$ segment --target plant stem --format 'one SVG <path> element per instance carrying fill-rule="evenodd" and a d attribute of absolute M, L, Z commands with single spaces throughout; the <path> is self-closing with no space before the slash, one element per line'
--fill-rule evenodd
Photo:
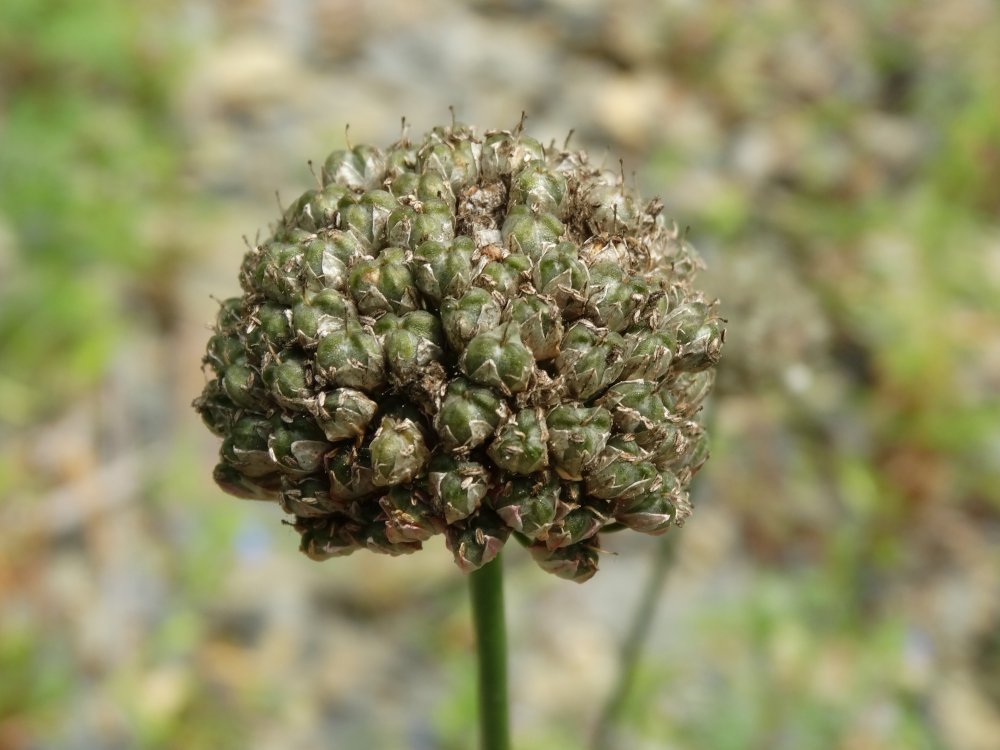
<path fill-rule="evenodd" d="M 470 590 L 477 647 L 479 678 L 479 719 L 481 742 L 481 750 L 510 750 L 507 678 L 507 651 L 503 593 L 502 560 L 499 554 L 494 560 L 470 574 Z"/>
<path fill-rule="evenodd" d="M 605 703 L 595 729 L 591 747 L 595 750 L 608 750 L 618 746 L 613 740 L 612 734 L 620 719 L 637 676 L 639 658 L 645 645 L 654 619 L 659 598 L 673 561 L 676 543 L 669 533 L 657 545 L 650 575 L 641 596 L 639 606 L 621 647 L 617 680 Z"/>

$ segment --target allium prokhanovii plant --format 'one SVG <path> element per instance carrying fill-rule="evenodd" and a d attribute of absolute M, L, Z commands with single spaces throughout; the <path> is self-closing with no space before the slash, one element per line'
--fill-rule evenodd
<path fill-rule="evenodd" d="M 287 209 L 268 239 L 249 250 L 239 274 L 244 295 L 223 301 L 205 359 L 214 375 L 194 404 L 211 430 L 223 440 L 214 480 L 226 491 L 240 497 L 275 501 L 292 517 L 305 554 L 318 561 L 364 549 L 393 555 L 410 554 L 440 534 L 463 571 L 475 571 L 494 559 L 511 536 L 526 546 L 543 570 L 581 583 L 597 572 L 601 530 L 627 529 L 659 535 L 691 513 L 686 487 L 707 457 L 707 437 L 696 416 L 712 384 L 725 332 L 713 304 L 691 285 L 700 260 L 678 231 L 665 223 L 658 200 L 642 204 L 618 171 L 593 166 L 584 153 L 541 144 L 518 129 L 479 133 L 454 123 L 434 129 L 417 142 L 405 137 L 385 150 L 363 145 L 333 152 L 322 167 L 321 186 L 307 191 Z"/>

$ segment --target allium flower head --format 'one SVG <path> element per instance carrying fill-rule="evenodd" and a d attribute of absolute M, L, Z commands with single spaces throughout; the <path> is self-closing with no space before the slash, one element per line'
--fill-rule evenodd
<path fill-rule="evenodd" d="M 689 515 L 687 485 L 707 457 L 706 436 L 696 417 L 712 384 L 725 333 L 715 307 L 691 286 L 700 260 L 678 231 L 665 225 L 658 201 L 642 203 L 618 172 L 591 166 L 585 153 L 541 145 L 520 130 L 485 132 L 456 124 L 435 128 L 418 142 L 405 138 L 384 150 L 362 145 L 332 153 L 323 165 L 321 184 L 292 203 L 267 239 L 246 254 L 240 273 L 243 296 L 223 301 L 204 361 L 214 375 L 194 405 L 222 443 L 215 479 L 224 490 L 239 497 L 276 501 L 293 518 L 306 554 L 317 561 L 366 549 L 394 555 L 411 553 L 441 534 L 460 567 L 471 571 L 492 559 L 512 535 L 527 545 L 543 570 L 583 582 L 597 571 L 601 529 L 660 534 Z"/>

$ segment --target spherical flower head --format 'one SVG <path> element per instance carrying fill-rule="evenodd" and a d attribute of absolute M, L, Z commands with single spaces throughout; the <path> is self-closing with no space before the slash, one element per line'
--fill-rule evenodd
<path fill-rule="evenodd" d="M 688 484 L 707 458 L 707 436 L 697 417 L 712 385 L 725 334 L 716 306 L 692 286 L 701 260 L 676 229 L 666 226 L 658 201 L 642 203 L 619 174 L 591 166 L 585 153 L 541 145 L 518 129 L 485 132 L 454 124 L 434 129 L 417 142 L 405 137 L 385 150 L 362 145 L 333 152 L 323 164 L 321 184 L 291 203 L 267 240 L 249 250 L 240 269 L 243 296 L 223 301 L 204 361 L 213 376 L 194 405 L 211 431 L 223 440 L 214 477 L 221 488 L 237 497 L 277 501 L 302 536 L 302 551 L 317 561 L 366 549 L 393 555 L 411 553 L 440 535 L 463 570 L 473 570 L 492 560 L 511 536 L 526 545 L 543 570 L 584 582 L 597 571 L 602 529 L 661 534 L 689 515 Z"/>

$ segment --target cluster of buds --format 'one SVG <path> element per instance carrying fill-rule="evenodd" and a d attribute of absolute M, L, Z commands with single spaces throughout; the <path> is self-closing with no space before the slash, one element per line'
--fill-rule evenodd
<path fill-rule="evenodd" d="M 690 513 L 687 485 L 707 458 L 707 437 L 696 417 L 711 387 L 725 332 L 714 305 L 691 287 L 699 258 L 675 229 L 665 224 L 658 201 L 641 204 L 619 173 L 592 167 L 585 153 L 544 146 L 520 131 L 488 131 L 481 137 L 470 127 L 454 124 L 434 129 L 417 143 L 405 137 L 384 151 L 366 145 L 333 152 L 322 167 L 321 184 L 290 205 L 269 239 L 249 251 L 239 274 L 244 296 L 224 301 L 204 360 L 214 374 L 194 404 L 211 430 L 223 439 L 215 481 L 238 497 L 277 501 L 301 534 L 303 552 L 317 561 L 366 549 L 395 555 L 412 552 L 440 533 L 462 568 L 471 571 L 492 559 L 512 535 L 527 546 L 542 569 L 581 582 L 597 572 L 600 532 L 625 528 L 658 535 Z"/>

